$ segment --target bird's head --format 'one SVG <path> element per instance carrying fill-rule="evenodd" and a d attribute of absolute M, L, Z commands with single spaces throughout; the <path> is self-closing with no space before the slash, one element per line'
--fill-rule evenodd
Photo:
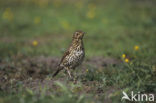
<path fill-rule="evenodd" d="M 76 39 L 80 40 L 81 39 L 82 40 L 85 33 L 85 32 L 80 31 L 76 31 L 73 35 L 73 39 Z"/>

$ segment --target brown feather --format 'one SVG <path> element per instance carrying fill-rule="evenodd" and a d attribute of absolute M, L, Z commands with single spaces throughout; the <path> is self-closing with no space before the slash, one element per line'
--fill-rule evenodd
<path fill-rule="evenodd" d="M 57 70 L 53 75 L 54 78 L 62 69 L 66 68 L 70 69 L 74 69 L 81 64 L 85 55 L 84 47 L 83 43 L 83 39 L 82 41 L 84 34 L 84 32 L 80 31 L 78 31 L 74 33 L 72 42 L 70 46 L 64 54 L 62 58 L 61 59 L 60 63 Z"/>

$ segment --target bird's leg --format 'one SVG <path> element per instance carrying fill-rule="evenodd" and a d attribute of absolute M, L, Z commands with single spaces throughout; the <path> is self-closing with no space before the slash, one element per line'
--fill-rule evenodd
<path fill-rule="evenodd" d="M 68 67 L 66 67 L 66 69 L 70 78 L 72 78 L 71 74 Z"/>

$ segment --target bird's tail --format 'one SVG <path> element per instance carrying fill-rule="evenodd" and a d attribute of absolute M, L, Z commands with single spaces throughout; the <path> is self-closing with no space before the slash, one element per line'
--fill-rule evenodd
<path fill-rule="evenodd" d="M 62 66 L 58 66 L 58 68 L 57 70 L 53 75 L 54 78 L 63 68 Z"/>

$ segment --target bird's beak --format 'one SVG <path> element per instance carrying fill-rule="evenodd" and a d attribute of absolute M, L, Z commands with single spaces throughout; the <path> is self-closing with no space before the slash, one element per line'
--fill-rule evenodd
<path fill-rule="evenodd" d="M 83 35 L 87 33 L 85 32 L 82 33 L 82 39 L 83 37 L 85 36 Z"/>
<path fill-rule="evenodd" d="M 86 35 L 86 32 L 82 32 L 83 37 L 84 35 L 85 33 Z"/>

